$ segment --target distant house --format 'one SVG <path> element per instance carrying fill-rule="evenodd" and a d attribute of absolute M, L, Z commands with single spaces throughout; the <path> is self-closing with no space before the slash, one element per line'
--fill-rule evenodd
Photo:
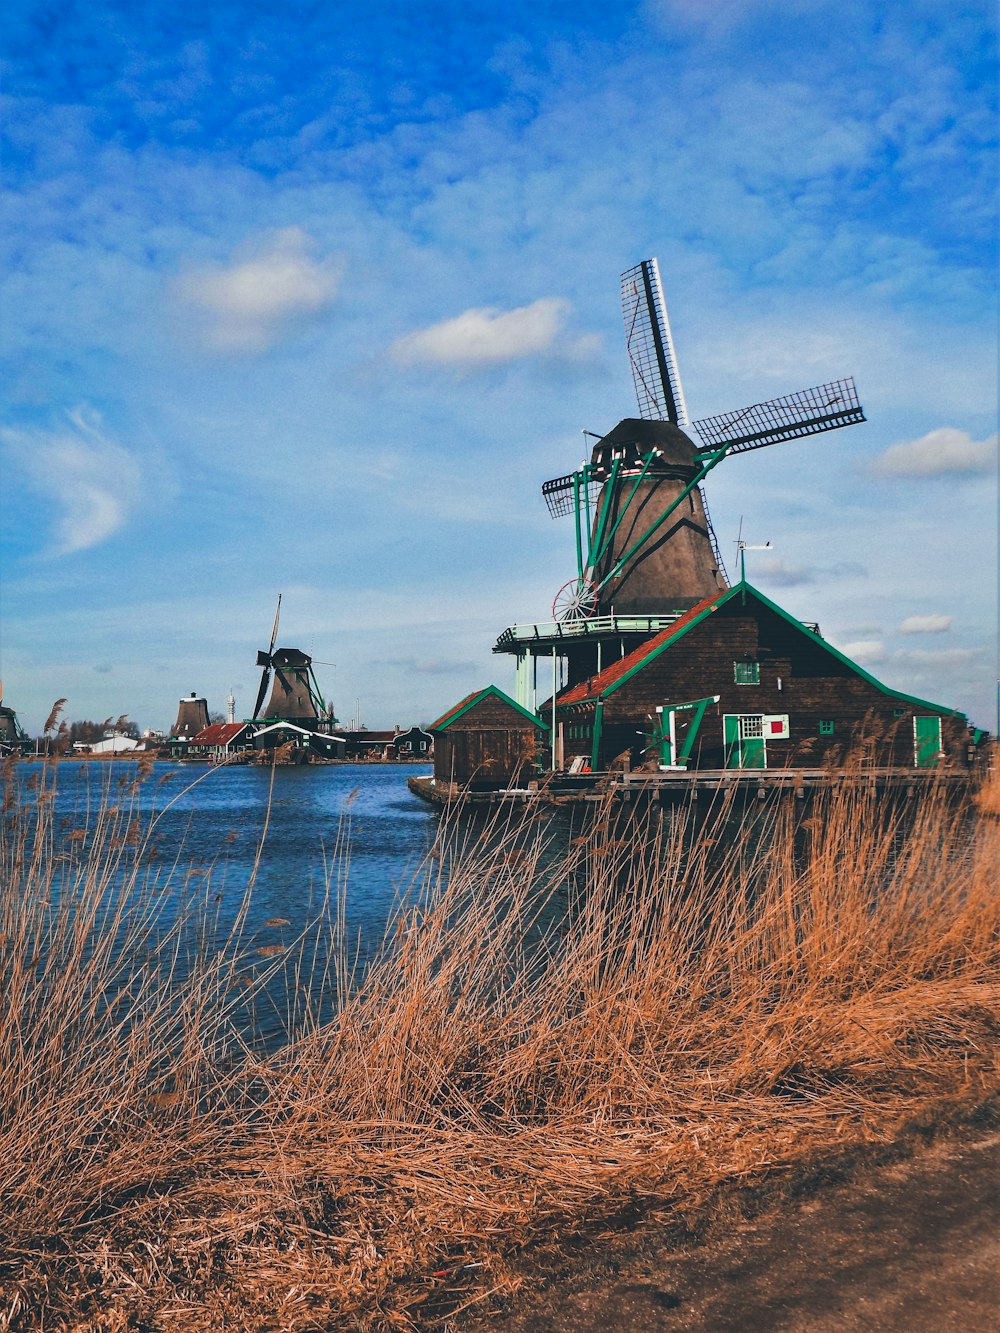
<path fill-rule="evenodd" d="M 237 754 L 253 747 L 252 731 L 246 722 L 238 723 L 213 723 L 191 737 L 187 753 L 192 757 L 206 758 L 215 763 L 224 762 Z"/>
<path fill-rule="evenodd" d="M 537 776 L 546 743 L 547 725 L 493 685 L 465 697 L 427 729 L 434 738 L 434 783 L 441 785 L 455 784 L 474 790 L 497 790 L 521 785 Z"/>
<path fill-rule="evenodd" d="M 428 758 L 431 754 L 433 747 L 433 738 L 429 731 L 422 730 L 419 726 L 411 726 L 407 731 L 398 730 L 393 734 L 392 745 L 393 756 L 398 759 Z"/>
<path fill-rule="evenodd" d="M 366 728 L 340 733 L 345 741 L 347 757 L 351 759 L 407 760 L 417 758 L 429 758 L 433 745 L 433 738 L 430 733 L 416 726 L 404 731 L 397 727 L 392 730 L 370 730 Z"/>
<path fill-rule="evenodd" d="M 817 627 L 805 625 L 747 584 L 741 583 L 701 602 L 669 626 L 594 676 L 581 680 L 555 697 L 562 766 L 604 769 L 618 757 L 666 768 L 746 768 L 816 767 L 836 762 L 860 743 L 865 744 L 873 764 L 930 767 L 947 758 L 964 763 L 967 753 L 967 720 L 954 710 L 903 693 L 884 685 L 822 638 Z"/>
<path fill-rule="evenodd" d="M 117 733 L 113 733 L 87 747 L 90 753 L 96 755 L 126 753 L 141 748 L 139 741 L 132 737 Z"/>
<path fill-rule="evenodd" d="M 392 749 L 395 732 L 387 730 L 370 730 L 365 727 L 353 731 L 341 733 L 346 749 L 347 759 L 377 759 L 382 760 L 392 756 Z"/>
<path fill-rule="evenodd" d="M 252 742 L 254 748 L 260 750 L 270 749 L 289 744 L 300 750 L 304 750 L 321 758 L 336 759 L 345 759 L 346 747 L 343 737 L 309 730 L 290 721 L 280 721 L 258 729 L 253 733 Z"/>

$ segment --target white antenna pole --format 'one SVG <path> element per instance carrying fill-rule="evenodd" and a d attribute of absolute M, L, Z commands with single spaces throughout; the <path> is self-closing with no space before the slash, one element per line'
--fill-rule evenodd
<path fill-rule="evenodd" d="M 737 542 L 739 554 L 741 575 L 741 582 L 745 584 L 745 552 L 747 549 L 756 551 L 759 550 L 768 550 L 772 549 L 772 545 L 769 541 L 764 544 L 758 545 L 751 545 L 744 541 L 738 540 Z"/>
<path fill-rule="evenodd" d="M 231 690 L 227 698 L 227 719 L 230 724 L 234 724 L 235 720 L 235 698 L 231 688 Z"/>

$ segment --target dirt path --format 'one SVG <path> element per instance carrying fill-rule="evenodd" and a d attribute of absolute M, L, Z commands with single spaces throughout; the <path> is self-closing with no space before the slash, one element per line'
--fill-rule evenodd
<path fill-rule="evenodd" d="M 477 1321 L 470 1327 L 508 1333 L 644 1333 L 648 1330 L 709 1333 L 830 1333 L 834 1330 L 903 1333 L 976 1333 L 1000 1327 L 1000 1132 L 975 1142 L 944 1143 L 902 1163 L 869 1169 L 847 1183 L 737 1223 L 725 1233 L 718 1227 L 705 1243 L 677 1248 L 650 1224 L 627 1236 L 599 1242 L 544 1279 L 544 1289 L 522 1297 L 515 1312 Z"/>

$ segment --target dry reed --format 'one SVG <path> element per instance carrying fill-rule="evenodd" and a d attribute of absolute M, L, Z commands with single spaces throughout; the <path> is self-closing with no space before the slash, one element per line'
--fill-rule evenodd
<path fill-rule="evenodd" d="M 1000 941 L 1000 822 L 931 792 L 915 807 L 880 806 L 866 784 L 845 782 L 810 801 L 804 817 L 787 802 L 745 815 L 724 803 L 706 824 L 604 813 L 566 847 L 556 848 L 544 819 L 477 831 L 452 818 L 423 869 L 421 892 L 392 922 L 382 952 L 363 975 L 352 975 L 343 951 L 343 860 L 330 864 L 331 897 L 317 915 L 329 938 L 312 954 L 304 941 L 247 978 L 240 924 L 220 946 L 206 927 L 207 889 L 197 902 L 174 891 L 183 866 L 153 872 L 127 798 L 102 802 L 87 825 L 60 835 L 50 817 L 56 768 L 49 767 L 28 804 L 11 776 L 0 857 L 0 969 L 8 1002 L 0 1020 L 0 1328 L 422 1328 L 513 1288 L 511 1257 L 523 1247 L 597 1227 L 636 1207 L 683 1216 L 723 1184 L 755 1181 L 830 1146 L 888 1142 L 922 1108 L 973 1107 L 996 1092 Z M 280 973 L 293 994 L 290 1041 L 265 1059 L 241 1031 L 249 990 L 260 996 Z M 304 996 L 322 993 L 334 1014 L 324 1022 Z"/>

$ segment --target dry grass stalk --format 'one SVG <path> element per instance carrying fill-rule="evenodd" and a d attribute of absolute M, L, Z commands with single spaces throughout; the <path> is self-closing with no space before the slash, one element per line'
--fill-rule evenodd
<path fill-rule="evenodd" d="M 641 826 L 607 812 L 566 848 L 554 847 L 546 823 L 477 830 L 453 819 L 423 870 L 422 893 L 392 922 L 382 954 L 363 976 L 353 976 L 343 949 L 344 846 L 331 858 L 322 947 L 269 950 L 248 978 L 241 919 L 221 949 L 207 938 L 205 916 L 145 861 L 149 829 L 137 834 L 127 794 L 101 802 L 81 836 L 59 832 L 50 816 L 56 770 L 47 770 L 32 794 L 8 792 L 0 860 L 0 971 L 9 1001 L 0 1020 L 0 1065 L 6 1097 L 0 1114 L 0 1328 L 333 1328 L 422 1328 L 511 1281 L 506 1261 L 516 1247 L 614 1218 L 626 1204 L 689 1209 L 722 1182 L 750 1180 L 831 1144 L 889 1139 L 903 1119 L 931 1103 L 976 1104 L 997 1088 L 1000 825 L 931 794 L 914 813 L 880 806 L 865 784 L 844 782 L 815 801 L 803 821 L 787 803 L 744 818 L 724 803 L 699 837 L 683 818 Z M 248 1002 L 285 970 L 294 997 L 289 1045 L 265 1060 L 239 1028 Z M 334 1016 L 326 1022 L 302 996 L 324 994 Z"/>

